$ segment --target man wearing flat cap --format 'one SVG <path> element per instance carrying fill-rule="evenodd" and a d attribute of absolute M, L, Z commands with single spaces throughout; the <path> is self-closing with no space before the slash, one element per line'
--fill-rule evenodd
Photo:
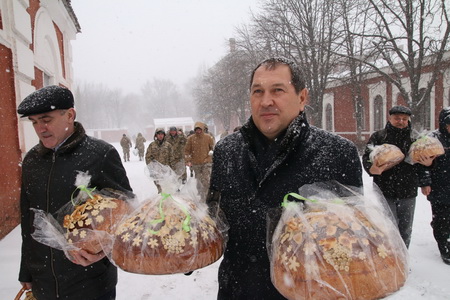
<path fill-rule="evenodd" d="M 408 107 L 399 105 L 392 107 L 389 111 L 388 121 L 384 129 L 374 132 L 369 139 L 362 158 L 364 168 L 369 175 L 373 177 L 373 182 L 379 187 L 387 201 L 397 223 L 400 234 L 406 246 L 409 247 L 411 237 L 418 183 L 417 166 L 403 161 L 393 167 L 388 169 L 388 165 L 375 165 L 369 158 L 374 146 L 385 144 L 389 144 L 397 146 L 407 158 L 411 144 L 415 141 L 411 136 L 411 111 Z"/>
<path fill-rule="evenodd" d="M 90 187 L 98 189 L 111 188 L 132 196 L 130 184 L 118 153 L 113 146 L 103 141 L 87 136 L 81 123 L 75 121 L 76 115 L 73 96 L 70 90 L 59 86 L 47 86 L 32 93 L 21 102 L 17 110 L 21 117 L 27 117 L 31 122 L 40 141 L 26 155 L 22 164 L 21 208 L 22 254 L 19 276 L 21 284 L 32 291 L 36 299 L 71 299 L 104 300 L 115 299 L 115 287 L 117 283 L 117 269 L 105 256 L 104 252 L 90 253 L 84 250 L 74 251 L 72 260 L 68 259 L 63 252 L 35 241 L 31 236 L 34 230 L 33 220 L 35 215 L 30 209 L 42 210 L 56 217 L 56 212 L 70 201 L 76 189 L 75 180 L 79 172 L 87 173 L 91 176 Z"/>

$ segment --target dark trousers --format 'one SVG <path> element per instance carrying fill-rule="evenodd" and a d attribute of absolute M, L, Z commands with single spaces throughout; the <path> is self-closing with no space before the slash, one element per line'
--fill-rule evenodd
<path fill-rule="evenodd" d="M 436 241 L 441 255 L 447 257 L 445 258 L 450 258 L 450 244 L 449 240 L 450 236 L 450 204 L 433 201 L 431 202 L 432 214 L 432 220 L 431 225 L 433 229 L 433 234 Z"/>
<path fill-rule="evenodd" d="M 408 198 L 406 199 L 386 199 L 393 214 L 395 219 L 401 236 L 407 248 L 408 248 L 411 240 L 412 229 L 414 217 L 416 198 Z"/>

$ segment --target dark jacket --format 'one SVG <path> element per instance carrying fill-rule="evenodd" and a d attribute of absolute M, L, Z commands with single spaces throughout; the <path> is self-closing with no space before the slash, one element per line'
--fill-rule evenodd
<path fill-rule="evenodd" d="M 107 187 L 122 191 L 132 191 L 119 155 L 114 147 L 103 141 L 88 137 L 80 123 L 75 123 L 75 131 L 56 152 L 46 148 L 40 143 L 31 149 L 26 155 L 23 162 L 22 169 L 21 207 L 22 247 L 22 257 L 19 278 L 20 282 L 32 282 L 34 296 L 40 300 L 62 299 L 85 300 L 94 299 L 106 293 L 115 287 L 117 280 L 117 269 L 106 258 L 87 267 L 80 266 L 69 261 L 63 252 L 44 245 L 34 240 L 30 235 L 33 230 L 33 215 L 29 208 L 35 208 L 51 213 L 56 217 L 55 213 L 64 205 L 70 201 L 71 195 L 76 188 L 74 184 L 78 171 L 87 172 L 92 176 L 90 186 L 100 190 Z"/>
<path fill-rule="evenodd" d="M 450 115 L 450 107 L 446 107 L 440 112 L 439 119 L 439 128 L 431 133 L 430 136 L 437 138 L 442 144 L 446 153 L 435 158 L 432 165 L 428 168 L 424 167 L 425 172 L 420 172 L 420 186 L 431 186 L 431 193 L 427 196 L 427 200 L 449 204 L 450 204 L 450 149 L 449 151 L 450 143 L 450 135 L 446 129 L 446 125 L 443 120 Z"/>
<path fill-rule="evenodd" d="M 413 198 L 417 196 L 418 181 L 417 166 L 403 161 L 399 164 L 385 171 L 380 175 L 372 175 L 369 171 L 372 165 L 372 163 L 369 158 L 371 150 L 369 146 L 374 145 L 391 144 L 397 146 L 405 155 L 405 159 L 408 155 L 408 152 L 411 145 L 415 140 L 411 136 L 411 123 L 407 128 L 401 129 L 395 127 L 388 121 L 384 129 L 374 132 L 370 137 L 364 152 L 362 159 L 363 166 L 369 175 L 373 177 L 373 181 L 381 190 L 385 198 L 392 199 L 402 199 Z"/>
<path fill-rule="evenodd" d="M 238 131 L 219 141 L 215 149 L 211 179 L 209 205 L 220 197 L 220 207 L 224 212 L 230 226 L 229 233 L 229 241 L 219 271 L 219 299 L 274 299 L 283 298 L 271 284 L 269 260 L 266 248 L 266 216 L 272 208 L 280 207 L 284 195 L 290 192 L 297 192 L 302 185 L 321 181 L 336 180 L 344 184 L 358 187 L 362 186 L 362 169 L 356 147 L 348 140 L 309 125 L 302 113 L 291 123 L 286 132 L 281 134 L 274 142 L 269 143 L 256 127 L 251 119 Z"/>

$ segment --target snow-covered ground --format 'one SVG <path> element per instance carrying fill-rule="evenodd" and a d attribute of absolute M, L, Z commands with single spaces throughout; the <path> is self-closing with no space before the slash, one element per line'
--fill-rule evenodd
<path fill-rule="evenodd" d="M 404 287 L 396 293 L 386 298 L 391 300 L 398 299 L 450 299 L 450 266 L 443 263 L 441 259 L 430 228 L 431 214 L 430 205 L 424 196 L 419 193 L 416 209 L 412 239 L 409 251 L 410 255 L 410 274 Z M 182 274 L 153 276 L 149 275 L 141 275 L 129 273 L 119 270 L 119 283 L 117 287 L 117 300 L 171 299 L 199 300 L 206 299 L 215 299 L 218 290 L 217 275 L 219 261 L 207 267 L 196 271 L 188 277 Z M 0 242 L 0 300 L 13 299 L 21 287 L 17 280 L 20 258 L 20 225 Z M 131 162 L 124 163 L 133 189 L 139 199 L 145 199 L 157 192 L 153 183 L 144 172 L 145 164 L 132 154 Z M 364 173 L 364 181 L 366 185 L 371 184 L 371 179 Z M 121 154 L 120 145 L 115 145 Z"/>

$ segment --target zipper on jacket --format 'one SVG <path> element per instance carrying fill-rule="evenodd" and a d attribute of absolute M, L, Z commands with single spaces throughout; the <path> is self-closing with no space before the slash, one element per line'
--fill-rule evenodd
<path fill-rule="evenodd" d="M 52 155 L 52 163 L 48 179 L 47 188 L 47 213 L 49 213 L 50 199 L 50 185 L 53 172 L 53 169 L 56 158 L 56 152 L 54 151 Z M 55 293 L 57 298 L 59 298 L 59 285 L 54 266 L 54 253 L 53 248 L 50 248 L 50 257 L 51 261 L 50 261 L 52 273 L 53 276 L 55 281 Z"/>

